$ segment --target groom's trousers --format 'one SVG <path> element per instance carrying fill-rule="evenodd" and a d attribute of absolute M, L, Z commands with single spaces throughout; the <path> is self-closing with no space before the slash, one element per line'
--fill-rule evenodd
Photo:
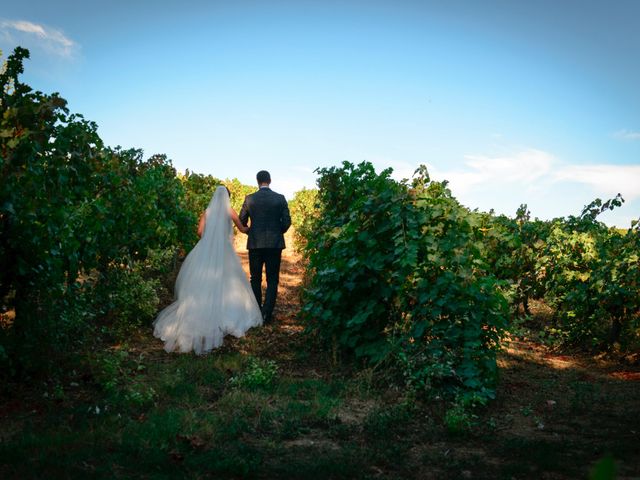
<path fill-rule="evenodd" d="M 258 303 L 262 310 L 264 318 L 268 321 L 271 320 L 276 301 L 279 279 L 279 274 L 282 250 L 271 248 L 249 249 L 250 282 L 254 294 Z M 267 285 L 264 302 L 262 302 L 262 277 L 263 265 L 266 271 L 266 281 Z"/>

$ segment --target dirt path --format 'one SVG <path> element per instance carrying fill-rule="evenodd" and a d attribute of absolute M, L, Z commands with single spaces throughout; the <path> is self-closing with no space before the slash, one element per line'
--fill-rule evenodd
<path fill-rule="evenodd" d="M 236 348 L 243 353 L 275 359 L 281 362 L 289 363 L 293 361 L 296 349 L 303 340 L 301 335 L 303 328 L 298 317 L 300 310 L 300 296 L 304 273 L 304 265 L 300 254 L 295 251 L 292 231 L 284 235 L 287 248 L 283 250 L 280 274 L 280 280 L 276 304 L 274 311 L 274 322 L 269 325 L 250 330 L 245 338 L 237 340 L 231 337 L 227 337 L 229 348 Z M 235 248 L 248 279 L 249 277 L 248 252 L 246 248 L 246 237 L 238 234 L 235 239 Z M 263 275 L 263 293 L 266 288 L 266 280 Z M 305 366 L 297 365 L 298 369 Z"/>
<path fill-rule="evenodd" d="M 295 251 L 292 233 L 288 232 L 285 236 L 285 240 L 287 247 L 283 250 L 281 267 L 279 288 L 276 307 L 274 313 L 277 320 L 274 324 L 275 328 L 286 332 L 299 331 L 300 328 L 296 321 L 296 315 L 298 314 L 300 306 L 300 300 L 299 296 L 304 272 L 301 256 Z M 246 236 L 238 234 L 235 238 L 235 248 L 248 279 L 249 277 L 248 252 L 246 249 Z M 266 288 L 266 281 L 263 277 L 263 292 Z"/>

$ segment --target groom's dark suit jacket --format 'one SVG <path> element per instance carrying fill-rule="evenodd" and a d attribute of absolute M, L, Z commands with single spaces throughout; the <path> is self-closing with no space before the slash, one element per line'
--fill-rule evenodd
<path fill-rule="evenodd" d="M 251 219 L 251 226 L 248 233 L 247 250 L 264 248 L 279 249 L 285 249 L 284 233 L 290 228 L 291 220 L 287 202 L 284 196 L 275 192 L 268 188 L 261 188 L 256 192 L 246 196 L 239 215 L 240 222 L 247 227 L 249 218 Z"/>

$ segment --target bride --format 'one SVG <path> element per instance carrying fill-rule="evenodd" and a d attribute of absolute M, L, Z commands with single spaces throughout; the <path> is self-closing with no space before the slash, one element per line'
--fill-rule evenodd
<path fill-rule="evenodd" d="M 245 233 L 249 230 L 241 224 L 237 214 L 230 206 L 229 193 L 225 186 L 218 186 L 206 210 L 201 217 L 198 232 L 201 238 L 186 258 L 178 275 L 175 286 L 175 301 L 159 313 L 154 323 L 154 335 L 164 341 L 166 351 L 188 352 L 192 350 L 197 354 L 205 353 L 222 345 L 224 337 L 227 333 L 240 338 L 250 327 L 261 325 L 263 320 L 258 304 L 232 245 L 232 220 L 241 232 Z"/>

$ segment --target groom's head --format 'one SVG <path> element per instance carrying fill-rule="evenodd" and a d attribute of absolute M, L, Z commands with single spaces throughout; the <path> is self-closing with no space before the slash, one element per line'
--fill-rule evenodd
<path fill-rule="evenodd" d="M 256 178 L 257 178 L 257 182 L 259 186 L 264 185 L 268 185 L 271 183 L 271 179 L 270 175 L 268 171 L 263 170 L 258 172 Z"/>

